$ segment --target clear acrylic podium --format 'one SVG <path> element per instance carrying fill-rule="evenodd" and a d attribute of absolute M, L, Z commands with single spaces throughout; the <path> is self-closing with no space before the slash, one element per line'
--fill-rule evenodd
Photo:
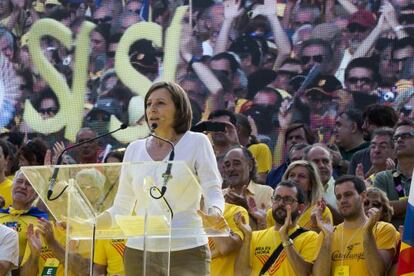
<path fill-rule="evenodd" d="M 92 275 L 94 251 L 96 240 L 111 240 L 127 239 L 134 242 L 142 252 L 142 259 L 136 261 L 140 263 L 141 271 L 137 271 L 137 275 L 169 275 L 171 249 L 178 246 L 184 240 L 215 236 L 229 236 L 228 229 L 215 229 L 214 225 L 205 225 L 197 213 L 199 209 L 203 210 L 202 190 L 197 179 L 184 162 L 174 161 L 172 165 L 171 176 L 168 181 L 165 195 L 159 199 L 168 162 L 149 162 L 73 165 L 21 167 L 23 172 L 55 220 L 59 222 L 65 222 L 66 236 L 66 243 L 61 245 L 65 248 L 65 275 Z M 51 201 L 47 199 L 50 178 L 54 168 L 60 169 L 51 199 L 61 194 L 57 199 Z M 129 212 L 118 204 L 126 202 L 120 197 L 114 205 L 114 200 L 119 187 L 133 201 L 129 201 L 124 206 L 133 207 Z"/>

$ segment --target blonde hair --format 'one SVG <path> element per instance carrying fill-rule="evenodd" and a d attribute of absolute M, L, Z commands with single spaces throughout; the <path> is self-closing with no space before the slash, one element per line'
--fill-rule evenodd
<path fill-rule="evenodd" d="M 394 213 L 393 207 L 391 206 L 388 198 L 384 191 L 383 191 L 376 187 L 369 187 L 366 192 L 367 196 L 370 194 L 375 194 L 379 196 L 381 204 L 382 204 L 381 220 L 386 222 L 390 222 Z"/>
<path fill-rule="evenodd" d="M 318 169 L 317 168 L 313 163 L 305 160 L 299 160 L 292 162 L 288 167 L 282 178 L 282 180 L 287 180 L 290 173 L 293 169 L 299 166 L 302 167 L 306 168 L 308 172 L 311 188 L 310 192 L 306 194 L 310 203 L 310 206 L 314 205 L 318 202 L 317 201 L 322 199 L 324 191 L 323 185 L 320 178 Z"/>

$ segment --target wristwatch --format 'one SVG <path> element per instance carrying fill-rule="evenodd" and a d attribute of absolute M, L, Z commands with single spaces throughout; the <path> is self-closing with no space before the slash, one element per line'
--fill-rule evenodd
<path fill-rule="evenodd" d="M 283 248 L 285 248 L 289 246 L 293 245 L 293 241 L 294 240 L 290 239 L 287 241 L 282 243 Z"/>

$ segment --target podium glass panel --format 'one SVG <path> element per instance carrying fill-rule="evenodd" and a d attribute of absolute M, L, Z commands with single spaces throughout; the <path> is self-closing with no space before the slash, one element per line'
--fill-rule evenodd
<path fill-rule="evenodd" d="M 91 275 L 95 244 L 95 240 L 116 240 L 127 239 L 127 246 L 140 250 L 141 255 L 139 262 L 141 271 L 136 275 L 169 275 L 170 261 L 170 252 L 180 247 L 183 242 L 209 236 L 228 236 L 228 229 L 217 230 L 212 226 L 205 226 L 196 211 L 203 208 L 202 191 L 197 179 L 184 162 L 176 161 L 171 163 L 165 162 L 152 162 L 97 164 L 28 167 L 22 167 L 22 170 L 56 221 L 66 222 L 66 246 L 65 267 L 66 275 Z M 127 190 L 133 194 L 134 202 L 129 202 L 125 205 L 132 206 L 130 211 L 125 211 L 121 197 L 116 198 L 119 184 L 120 190 Z M 46 199 L 50 178 L 54 169 L 59 169 L 51 200 Z M 168 165 L 171 165 L 171 175 L 165 185 L 167 177 L 165 173 Z M 118 247 L 121 255 L 125 244 Z M 161 196 L 164 185 L 166 189 L 165 194 Z"/>

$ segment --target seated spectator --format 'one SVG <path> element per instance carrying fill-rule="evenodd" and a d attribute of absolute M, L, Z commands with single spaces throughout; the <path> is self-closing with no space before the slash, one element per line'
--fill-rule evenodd
<path fill-rule="evenodd" d="M 252 231 L 252 229 L 242 217 L 240 213 L 235 216 L 236 225 L 243 233 L 245 237 L 243 244 L 235 263 L 235 275 L 263 275 L 267 273 L 271 274 L 290 275 L 310 275 L 312 268 L 312 264 L 314 256 L 318 250 L 316 244 L 318 235 L 314 232 L 305 230 L 297 224 L 297 219 L 304 208 L 304 194 L 301 188 L 294 181 L 282 181 L 276 188 L 272 200 L 272 214 L 276 223 L 275 225 L 264 230 L 258 231 Z"/>
<path fill-rule="evenodd" d="M 18 267 L 19 261 L 19 243 L 18 236 L 17 232 L 11 229 L 4 225 L 0 224 L 0 275 L 11 276 L 11 271 Z"/>
<path fill-rule="evenodd" d="M 32 140 L 30 140 L 21 147 L 18 153 L 19 165 L 20 166 L 28 166 L 43 165 L 46 152 L 48 148 L 48 146 L 46 142 L 41 138 L 36 138 Z"/>
<path fill-rule="evenodd" d="M 358 151 L 368 147 L 369 143 L 364 140 L 363 135 L 362 124 L 363 126 L 362 113 L 354 109 L 350 109 L 340 114 L 339 114 L 336 120 L 335 128 L 336 140 L 335 139 L 336 144 L 339 148 L 343 159 L 348 162 L 351 160 L 353 154 Z"/>
<path fill-rule="evenodd" d="M 390 204 L 389 200 L 386 195 L 383 191 L 375 187 L 369 187 L 366 194 L 366 198 L 364 201 L 364 205 L 365 215 L 369 217 L 369 210 L 373 208 L 377 208 L 381 213 L 379 220 L 382 221 L 387 222 L 391 222 L 392 217 L 393 213 L 393 209 Z"/>
<path fill-rule="evenodd" d="M 283 161 L 283 152 L 285 149 L 289 152 L 293 145 L 301 143 L 309 145 L 313 144 L 316 141 L 311 131 L 307 125 L 300 123 L 294 123 L 289 125 L 285 125 L 284 123 L 280 125 L 279 134 L 277 139 L 278 143 L 275 149 L 274 161 L 274 165 L 278 165 L 278 167 L 270 171 L 266 180 L 266 184 L 274 188 L 281 180 L 283 175 L 286 170 L 288 165 L 287 161 Z"/>
<path fill-rule="evenodd" d="M 393 138 L 394 144 L 394 151 L 398 166 L 394 169 L 381 172 L 376 175 L 374 182 L 374 186 L 382 190 L 386 193 L 392 207 L 393 207 L 394 211 L 392 222 L 396 228 L 403 224 L 404 222 L 408 200 L 407 198 L 409 194 L 411 183 L 411 179 L 414 166 L 414 122 L 410 120 L 405 120 L 397 124 Z"/>
<path fill-rule="evenodd" d="M 297 224 L 301 227 L 318 232 L 315 218 L 312 214 L 317 205 L 322 204 L 323 192 L 323 187 L 319 175 L 317 167 L 312 163 L 305 160 L 299 160 L 291 163 L 283 176 L 282 181 L 287 180 L 291 180 L 297 183 L 304 192 L 304 207 L 297 220 Z M 266 217 L 267 227 L 273 226 L 275 222 L 272 216 L 272 212 L 268 209 Z M 323 217 L 332 221 L 332 214 L 328 208 L 325 208 L 323 212 Z"/>
<path fill-rule="evenodd" d="M 364 121 L 362 127 L 364 138 L 367 141 L 371 141 L 372 135 L 375 129 L 382 127 L 394 128 L 394 127 L 398 120 L 398 117 L 396 113 L 391 107 L 385 106 L 378 104 L 374 104 L 367 107 L 364 112 L 362 116 Z M 370 148 L 365 148 L 353 154 L 348 169 L 348 174 L 355 175 L 357 166 L 361 163 L 363 167 L 364 173 L 365 175 L 372 166 L 370 159 Z"/>
<path fill-rule="evenodd" d="M 322 208 L 319 208 L 317 214 L 317 222 L 322 231 L 321 231 L 318 242 L 321 244 L 320 250 L 315 259 L 312 275 L 332 275 L 341 271 L 345 273 L 357 273 L 360 275 L 384 275 L 391 264 L 392 259 L 396 251 L 397 237 L 397 232 L 393 226 L 386 222 L 380 221 L 381 211 L 376 208 L 369 209 L 367 217 L 364 210 L 364 201 L 367 196 L 364 182 L 356 176 L 345 175 L 339 178 L 335 181 L 335 193 L 337 200 L 339 213 L 344 217 L 344 222 L 334 227 L 330 221 L 324 221 L 322 218 Z"/>
<path fill-rule="evenodd" d="M 383 171 L 394 169 L 395 165 L 394 158 L 394 144 L 393 140 L 394 130 L 390 128 L 378 128 L 373 132 L 370 148 L 370 158 L 372 166 L 365 175 L 364 170 L 361 163 L 357 168 L 356 175 L 369 182 L 368 184 L 372 185 L 374 181 L 376 174 Z"/>
<path fill-rule="evenodd" d="M 271 187 L 255 183 L 256 169 L 255 159 L 248 149 L 238 147 L 228 151 L 224 158 L 223 167 L 224 165 L 224 173 L 223 177 L 228 185 L 228 188 L 223 190 L 224 197 L 226 202 L 244 207 L 248 211 L 251 218 L 250 223 L 254 229 L 262 229 L 265 224 L 265 220 L 262 220 L 263 216 L 262 214 L 271 206 L 271 197 L 273 193 L 273 189 Z"/>
<path fill-rule="evenodd" d="M 26 234 L 28 225 L 31 224 L 37 225 L 40 218 L 48 219 L 48 215 L 42 211 L 32 206 L 37 197 L 36 192 L 22 172 L 18 171 L 13 181 L 12 194 L 12 205 L 6 209 L 0 209 L 0 223 L 5 225 L 17 231 L 19 235 L 19 260 L 21 261 L 25 252 L 26 244 Z M 47 254 L 46 250 L 44 253 Z"/>

